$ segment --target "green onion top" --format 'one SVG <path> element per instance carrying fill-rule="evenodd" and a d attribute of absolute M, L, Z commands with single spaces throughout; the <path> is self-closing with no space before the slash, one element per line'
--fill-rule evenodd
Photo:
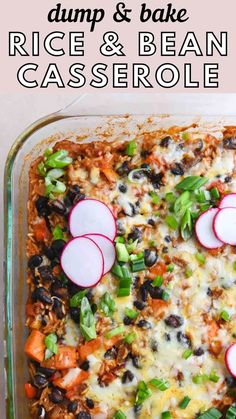
<path fill-rule="evenodd" d="M 126 415 L 120 410 L 119 410 L 114 414 L 113 418 L 116 419 L 126 419 Z"/>
<path fill-rule="evenodd" d="M 55 333 L 51 333 L 45 337 L 45 344 L 46 348 L 45 355 L 45 359 L 49 359 L 53 354 L 57 354 L 58 350 L 57 340 L 57 336 Z"/>
<path fill-rule="evenodd" d="M 186 396 L 180 401 L 179 406 L 180 409 L 185 409 L 188 405 L 191 400 L 188 396 Z"/>
<path fill-rule="evenodd" d="M 87 297 L 83 297 L 81 302 L 80 311 L 80 329 L 82 334 L 85 339 L 85 340 L 89 341 L 96 338 L 97 334 L 96 335 L 95 319 L 88 300 Z"/>
<path fill-rule="evenodd" d="M 189 176 L 185 178 L 182 181 L 176 185 L 176 189 L 178 190 L 191 191 L 198 189 L 207 183 L 208 179 L 198 176 Z"/>
<path fill-rule="evenodd" d="M 131 141 L 127 144 L 126 151 L 126 155 L 130 156 L 131 157 L 135 155 L 137 151 L 137 145 L 135 141 L 133 141 L 135 140 Z"/>
<path fill-rule="evenodd" d="M 100 300 L 99 307 L 101 310 L 105 315 L 105 316 L 110 317 L 114 314 L 116 307 L 115 302 L 111 295 L 107 292 L 104 293 Z"/>
<path fill-rule="evenodd" d="M 112 329 L 105 334 L 105 337 L 109 339 L 110 339 L 115 336 L 122 334 L 125 332 L 125 327 L 126 326 L 122 325 L 116 328 Z"/>

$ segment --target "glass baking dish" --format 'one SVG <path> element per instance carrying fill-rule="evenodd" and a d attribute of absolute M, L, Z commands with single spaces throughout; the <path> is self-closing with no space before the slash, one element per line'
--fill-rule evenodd
<path fill-rule="evenodd" d="M 83 95 L 75 102 L 63 110 L 45 117 L 33 124 L 18 137 L 9 154 L 5 169 L 5 263 L 5 312 L 6 316 L 5 325 L 6 350 L 7 356 L 5 360 L 6 376 L 6 405 L 7 419 L 25 419 L 29 418 L 27 405 L 24 394 L 24 384 L 27 380 L 27 366 L 23 348 L 26 335 L 24 307 L 27 293 L 26 284 L 26 256 L 28 177 L 28 173 L 31 162 L 48 147 L 63 137 L 75 141 L 113 140 L 117 138 L 125 138 L 130 141 L 138 133 L 163 128 L 167 128 L 176 125 L 185 127 L 197 122 L 199 131 L 211 130 L 217 136 L 224 125 L 236 125 L 236 116 L 232 113 L 236 103 L 236 95 L 225 95 L 224 107 L 220 95 L 164 95 L 142 94 L 102 94 L 100 95 Z M 3 373 L 0 380 L 4 379 Z"/>

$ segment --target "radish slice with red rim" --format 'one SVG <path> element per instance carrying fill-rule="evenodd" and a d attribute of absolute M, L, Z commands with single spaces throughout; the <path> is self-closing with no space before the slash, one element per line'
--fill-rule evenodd
<path fill-rule="evenodd" d="M 236 208 L 230 208 L 232 207 L 228 208 L 224 208 L 219 210 L 214 219 L 213 226 L 214 232 L 217 238 L 223 242 L 223 243 L 232 245 L 236 245 Z"/>
<path fill-rule="evenodd" d="M 90 234 L 88 235 L 84 236 L 89 238 L 92 240 L 98 245 L 101 250 L 103 254 L 104 260 L 104 270 L 103 275 L 104 275 L 110 271 L 115 262 L 116 254 L 114 243 L 107 237 L 103 235 L 99 234 Z"/>
<path fill-rule="evenodd" d="M 82 236 L 92 233 L 101 234 L 106 236 L 112 240 L 114 240 L 116 233 L 116 222 L 115 218 L 113 214 L 106 204 L 98 200 L 89 198 L 81 201 L 76 204 L 71 210 L 69 218 L 69 225 L 71 234 L 75 237 Z"/>
<path fill-rule="evenodd" d="M 236 193 L 232 193 L 225 195 L 222 199 L 219 204 L 219 208 L 221 209 L 225 208 L 232 207 L 236 208 Z"/>
<path fill-rule="evenodd" d="M 226 366 L 228 370 L 231 374 L 232 376 L 236 378 L 236 343 L 234 343 L 228 348 L 225 354 L 225 360 Z"/>
<path fill-rule="evenodd" d="M 211 208 L 206 211 L 200 215 L 196 222 L 195 227 L 195 232 L 198 240 L 202 246 L 208 249 L 215 249 L 220 247 L 224 244 L 219 240 L 214 233 L 213 228 L 213 222 L 216 215 L 219 211 L 217 208 Z"/>
<path fill-rule="evenodd" d="M 101 279 L 103 275 L 104 267 L 104 260 L 103 255 L 101 250 L 95 242 L 90 239 L 86 237 L 77 237 L 70 240 L 65 246 L 62 252 L 61 257 L 61 266 L 64 272 L 70 280 L 80 287 L 87 288 L 95 286 Z"/>

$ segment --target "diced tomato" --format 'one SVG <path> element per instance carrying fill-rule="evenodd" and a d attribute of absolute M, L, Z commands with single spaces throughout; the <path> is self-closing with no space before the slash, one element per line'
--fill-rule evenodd
<path fill-rule="evenodd" d="M 77 366 L 77 355 L 76 348 L 69 346 L 60 346 L 59 345 L 57 354 L 48 359 L 43 361 L 42 364 L 43 367 L 48 368 L 60 370 L 74 368 Z"/>
<path fill-rule="evenodd" d="M 162 276 L 167 271 L 166 264 L 163 262 L 159 262 L 149 270 L 148 276 L 152 279 L 159 275 Z"/>
<path fill-rule="evenodd" d="M 214 249 L 207 249 L 208 253 L 213 256 L 217 256 L 222 253 L 222 252 L 224 248 L 224 246 L 222 246 L 222 247 Z"/>
<path fill-rule="evenodd" d="M 216 181 L 215 181 L 210 184 L 207 188 L 209 190 L 210 190 L 215 187 L 216 188 L 217 188 L 220 194 L 225 194 L 226 186 L 226 184 L 221 182 L 220 180 Z"/>
<path fill-rule="evenodd" d="M 37 390 L 34 386 L 29 383 L 26 383 L 24 386 L 25 390 L 25 394 L 28 399 L 32 399 L 36 397 L 37 391 Z"/>
<path fill-rule="evenodd" d="M 210 342 L 217 336 L 219 329 L 219 327 L 216 321 L 214 320 L 209 320 L 208 325 L 208 338 Z"/>
<path fill-rule="evenodd" d="M 78 348 L 79 356 L 79 357 L 82 362 L 86 360 L 88 356 L 96 351 L 101 346 L 102 342 L 102 341 L 101 337 L 99 337 L 97 338 L 85 343 L 86 344 L 82 345 Z"/>
<path fill-rule="evenodd" d="M 26 316 L 35 316 L 34 308 L 34 304 L 26 304 Z"/>
<path fill-rule="evenodd" d="M 150 299 L 150 305 L 152 309 L 154 317 L 159 319 L 163 317 L 165 313 L 165 311 L 168 306 L 168 302 L 164 301 L 160 299 Z"/>
<path fill-rule="evenodd" d="M 44 358 L 45 350 L 46 349 L 44 341 L 45 341 L 45 335 L 39 331 L 35 329 L 34 329 L 28 337 L 26 341 L 25 347 L 24 350 L 27 356 L 32 359 L 38 362 L 42 362 Z"/>
<path fill-rule="evenodd" d="M 121 339 L 121 337 L 119 336 L 114 336 L 113 338 L 109 339 L 104 339 L 104 346 L 106 350 L 110 349 L 111 348 L 117 344 Z"/>
<path fill-rule="evenodd" d="M 33 232 L 35 239 L 39 242 L 44 241 L 48 236 L 48 231 L 45 220 L 43 219 L 38 223 L 33 225 Z"/>
<path fill-rule="evenodd" d="M 113 183 L 117 181 L 118 177 L 117 173 L 113 170 L 114 169 L 109 168 L 106 167 L 101 169 L 103 173 L 109 182 Z"/>

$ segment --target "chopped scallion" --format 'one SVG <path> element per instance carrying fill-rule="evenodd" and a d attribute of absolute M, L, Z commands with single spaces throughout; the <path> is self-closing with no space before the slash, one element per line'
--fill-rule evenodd
<path fill-rule="evenodd" d="M 162 411 L 161 418 L 162 419 L 171 419 L 171 415 L 170 411 L 164 411 L 163 413 Z"/>
<path fill-rule="evenodd" d="M 128 262 L 129 260 L 129 254 L 127 250 L 126 245 L 123 243 L 116 242 L 116 248 L 117 258 L 119 262 Z"/>
<path fill-rule="evenodd" d="M 186 396 L 180 401 L 179 406 L 180 409 L 185 409 L 188 405 L 191 400 L 188 396 Z"/>
<path fill-rule="evenodd" d="M 125 332 L 125 326 L 123 325 L 120 326 L 111 330 L 105 334 L 105 337 L 109 339 L 113 338 L 113 337 L 121 334 Z"/>
<path fill-rule="evenodd" d="M 167 217 L 166 215 L 165 221 L 168 226 L 169 227 L 174 230 L 176 230 L 178 227 L 178 222 L 174 216 L 170 215 L 168 215 Z"/>
<path fill-rule="evenodd" d="M 220 314 L 220 318 L 226 322 L 229 322 L 231 318 L 230 314 L 226 311 L 228 310 L 222 310 Z"/>
<path fill-rule="evenodd" d="M 113 418 L 116 419 L 126 419 L 126 415 L 120 410 L 119 410 L 114 414 Z"/>
<path fill-rule="evenodd" d="M 132 309 L 131 309 L 127 307 L 126 309 L 125 307 L 125 315 L 131 319 L 133 319 L 137 318 L 138 314 L 139 314 L 136 310 Z"/>
<path fill-rule="evenodd" d="M 167 272 L 173 272 L 174 270 L 174 266 L 175 268 L 174 264 L 169 264 L 167 267 Z"/>
<path fill-rule="evenodd" d="M 148 384 L 152 386 L 161 391 L 164 391 L 168 389 L 170 385 L 169 384 L 167 380 L 163 379 L 154 378 L 150 380 Z"/>
<path fill-rule="evenodd" d="M 144 260 L 144 258 L 140 258 L 142 259 L 139 259 L 131 261 L 131 268 L 132 272 L 137 272 L 145 270 L 146 268 Z"/>
<path fill-rule="evenodd" d="M 196 253 L 195 256 L 198 262 L 202 265 L 204 265 L 206 261 L 206 259 L 204 255 L 200 253 Z"/>
<path fill-rule="evenodd" d="M 152 199 L 152 203 L 154 204 L 158 204 L 160 201 L 160 199 L 156 192 L 152 191 L 148 194 L 150 195 Z"/>
<path fill-rule="evenodd" d="M 182 357 L 183 359 L 187 359 L 192 355 L 193 351 L 189 348 L 190 349 L 187 349 L 183 352 Z"/>
<path fill-rule="evenodd" d="M 128 344 L 129 344 L 133 343 L 137 336 L 135 332 L 130 332 L 132 333 L 127 334 L 124 339 L 124 342 Z"/>
<path fill-rule="evenodd" d="M 133 141 L 135 140 L 131 141 L 127 144 L 126 149 L 126 155 L 130 156 L 131 157 L 135 155 L 137 151 L 137 145 L 135 141 Z"/>
<path fill-rule="evenodd" d="M 153 286 L 156 287 L 160 287 L 163 283 L 163 277 L 162 277 L 159 275 L 158 275 L 154 278 L 153 282 Z"/>

